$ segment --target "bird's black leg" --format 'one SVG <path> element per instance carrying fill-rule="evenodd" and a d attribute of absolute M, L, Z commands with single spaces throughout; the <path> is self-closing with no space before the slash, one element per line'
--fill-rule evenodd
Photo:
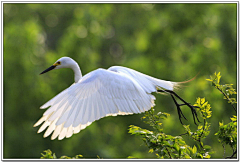
<path fill-rule="evenodd" d="M 179 105 L 172 94 L 170 94 L 172 98 L 173 99 L 175 104 L 177 107 L 177 108 L 179 119 L 182 125 L 183 125 L 181 118 L 183 117 L 186 121 L 187 120 L 185 116 L 183 114 L 180 108 L 181 105 Z"/>
<path fill-rule="evenodd" d="M 197 126 L 195 118 L 199 121 L 197 122 L 200 122 L 197 116 L 197 114 L 195 108 L 194 110 L 195 106 L 193 106 L 188 103 L 179 96 L 173 91 L 168 91 L 168 90 L 166 91 L 172 94 L 178 98 L 183 102 L 185 103 L 182 105 L 186 105 L 191 109 L 194 121 L 194 122 Z"/>
<path fill-rule="evenodd" d="M 183 104 L 185 104 L 190 108 L 191 108 L 193 116 L 195 115 L 195 116 L 198 121 L 199 122 L 200 122 L 197 116 L 196 110 L 193 108 L 198 108 L 198 106 L 193 106 L 188 103 L 179 96 L 174 92 L 172 91 L 174 95 L 182 101 L 185 103 Z M 195 121 L 195 119 L 193 120 Z M 197 123 L 195 123 L 195 124 L 196 124 Z"/>
<path fill-rule="evenodd" d="M 166 92 L 170 93 L 170 94 L 172 97 L 176 106 L 177 106 L 178 113 L 181 124 L 182 124 L 181 118 L 182 116 L 187 120 L 183 114 L 180 108 L 180 106 L 187 105 L 191 110 L 193 116 L 194 122 L 197 126 L 196 122 L 195 117 L 199 123 L 200 122 L 197 116 L 196 110 L 194 108 L 198 107 L 197 106 L 193 106 L 188 103 L 179 96 L 173 91 L 167 90 L 158 90 L 158 92 Z M 175 99 L 174 96 L 180 99 L 184 104 L 178 104 Z"/>

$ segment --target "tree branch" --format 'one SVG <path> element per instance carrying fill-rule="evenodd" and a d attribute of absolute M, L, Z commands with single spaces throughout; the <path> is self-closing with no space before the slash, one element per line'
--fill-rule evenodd
<path fill-rule="evenodd" d="M 227 159 L 230 158 L 228 159 L 237 158 L 233 156 L 237 153 L 237 151 L 236 149 L 230 157 L 226 157 L 225 159 Z"/>
<path fill-rule="evenodd" d="M 225 96 L 228 101 L 230 101 L 228 96 L 220 89 L 219 89 L 218 85 L 217 87 L 215 83 L 215 87 Z M 234 105 L 230 102 L 230 103 L 234 109 L 235 111 L 236 113 L 237 111 Z"/>
<path fill-rule="evenodd" d="M 173 159 L 171 156 L 169 151 L 167 147 L 166 149 L 171 160 L 172 159 Z"/>

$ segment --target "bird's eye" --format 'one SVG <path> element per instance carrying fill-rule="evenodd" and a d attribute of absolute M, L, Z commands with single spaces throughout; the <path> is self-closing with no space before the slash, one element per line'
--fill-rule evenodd
<path fill-rule="evenodd" d="M 53 66 L 57 66 L 62 64 L 60 63 L 62 62 L 58 61 L 54 63 Z"/>

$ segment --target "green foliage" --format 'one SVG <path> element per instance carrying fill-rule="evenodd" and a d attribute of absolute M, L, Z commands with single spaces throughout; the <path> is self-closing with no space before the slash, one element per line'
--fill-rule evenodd
<path fill-rule="evenodd" d="M 131 156 L 126 157 L 129 159 L 136 159 L 138 158 Z"/>
<path fill-rule="evenodd" d="M 231 97 L 233 95 L 237 94 L 237 93 L 233 87 L 231 86 L 234 84 L 227 84 L 221 85 L 220 83 L 220 79 L 221 77 L 220 72 L 218 73 L 215 72 L 213 76 L 210 76 L 210 79 L 205 79 L 208 81 L 212 82 L 212 85 L 217 89 L 224 95 L 224 99 L 228 100 L 228 104 L 229 102 L 233 107 L 236 112 L 236 108 L 234 106 L 237 102 L 235 98 Z"/>
<path fill-rule="evenodd" d="M 42 156 L 41 159 L 57 159 L 57 157 L 56 157 L 55 153 L 52 154 L 52 151 L 48 149 L 48 150 L 45 150 L 44 153 L 41 153 Z M 44 154 L 45 153 L 45 154 Z"/>
<path fill-rule="evenodd" d="M 232 118 L 230 118 L 231 120 L 231 122 L 228 122 L 230 123 L 224 125 L 224 123 L 223 122 L 219 122 L 219 131 L 214 135 L 217 135 L 220 143 L 224 146 L 225 145 L 230 145 L 233 151 L 233 154 L 236 150 L 237 146 L 237 118 L 234 114 Z"/>
<path fill-rule="evenodd" d="M 200 110 L 203 120 L 204 119 L 210 118 L 212 115 L 212 111 L 210 111 L 211 107 L 209 103 L 208 105 L 208 102 L 205 102 L 205 98 L 198 98 L 196 102 L 193 106 L 197 106 Z"/>
<path fill-rule="evenodd" d="M 205 121 L 206 119 L 211 117 L 210 105 L 206 101 L 205 103 L 205 98 L 198 98 L 194 106 L 198 106 L 204 120 L 204 125 L 199 125 L 197 130 L 194 132 L 190 131 L 189 125 L 182 125 L 185 129 L 186 133 L 182 135 L 187 135 L 193 139 L 194 141 L 198 142 L 198 149 L 195 145 L 190 147 L 185 141 L 182 136 L 176 136 L 168 135 L 163 132 L 163 128 L 161 120 L 166 119 L 170 114 L 160 112 L 156 114 L 154 114 L 155 109 L 151 108 L 148 112 L 146 112 L 143 118 L 145 123 L 149 124 L 153 129 L 153 131 L 147 130 L 148 129 L 143 129 L 137 126 L 131 125 L 129 129 L 129 134 L 141 136 L 146 145 L 149 149 L 149 153 L 155 153 L 158 158 L 177 158 L 181 159 L 198 158 L 210 158 L 213 152 L 209 152 L 211 149 L 211 147 L 207 145 L 203 145 L 202 139 L 208 137 L 210 124 Z"/>
<path fill-rule="evenodd" d="M 219 131 L 216 133 L 214 134 L 218 136 L 218 140 L 222 145 L 224 149 L 224 153 L 225 151 L 225 145 L 229 145 L 232 149 L 233 153 L 229 158 L 233 158 L 237 151 L 237 116 L 233 115 L 232 119 L 231 117 L 231 122 L 228 122 L 230 123 L 224 125 L 224 122 L 219 122 Z M 235 98 L 229 97 L 237 93 L 233 87 L 231 86 L 234 84 L 231 84 L 219 85 L 221 76 L 219 71 L 219 73 L 216 73 L 215 71 L 214 76 L 210 76 L 210 79 L 207 79 L 207 81 L 211 81 L 213 86 L 217 89 L 224 95 L 224 99 L 228 99 L 228 104 L 229 102 L 237 113 L 236 107 L 235 109 L 234 104 L 237 103 Z M 224 155 L 225 157 L 225 152 Z"/>
<path fill-rule="evenodd" d="M 49 149 L 47 150 L 45 150 L 44 153 L 41 153 L 42 156 L 41 159 L 58 159 L 54 152 L 52 155 L 52 151 Z M 81 155 L 77 155 L 75 157 L 61 156 L 59 159 L 80 159 L 84 157 Z"/>

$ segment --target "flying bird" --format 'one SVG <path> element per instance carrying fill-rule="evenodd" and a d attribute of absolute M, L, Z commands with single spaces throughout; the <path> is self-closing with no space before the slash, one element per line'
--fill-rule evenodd
<path fill-rule="evenodd" d="M 106 70 L 101 68 L 93 71 L 83 76 L 79 67 L 76 61 L 69 57 L 63 57 L 59 59 L 51 66 L 39 74 L 43 74 L 54 69 L 69 68 L 74 71 L 74 83 L 69 87 L 40 107 L 42 109 L 48 108 L 40 119 L 35 123 L 34 127 L 38 126 L 42 124 L 37 133 L 39 133 L 45 130 L 44 137 L 48 136 L 52 133 L 51 139 L 53 140 L 58 137 L 58 139 L 68 138 L 84 129 L 96 120 L 107 116 L 126 115 L 148 111 L 150 108 L 155 106 L 154 101 L 156 97 L 150 93 L 157 92 L 170 94 L 173 100 L 176 105 L 180 122 L 182 123 L 181 118 L 183 118 L 187 120 L 180 109 L 181 106 L 186 105 L 190 108 L 193 116 L 194 122 L 196 124 L 195 117 L 199 122 L 195 108 L 175 93 L 174 90 L 179 84 L 178 82 L 167 81 L 155 78 L 129 68 L 118 66 L 113 66 Z M 181 100 L 184 104 L 178 104 L 175 97 Z"/>

